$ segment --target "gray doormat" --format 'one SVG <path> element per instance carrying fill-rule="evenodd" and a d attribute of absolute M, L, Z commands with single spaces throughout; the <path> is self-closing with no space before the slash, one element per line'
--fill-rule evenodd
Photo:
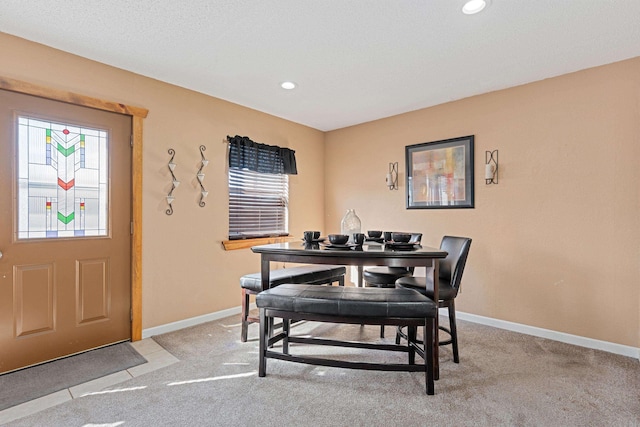
<path fill-rule="evenodd" d="M 0 411 L 22 403 L 108 375 L 146 362 L 145 358 L 140 355 L 128 342 L 124 342 L 90 351 L 6 374 L 0 376 Z"/>

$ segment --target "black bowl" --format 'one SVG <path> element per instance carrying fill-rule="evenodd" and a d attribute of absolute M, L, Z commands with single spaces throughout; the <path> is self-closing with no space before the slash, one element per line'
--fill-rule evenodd
<path fill-rule="evenodd" d="M 393 242 L 402 243 L 407 243 L 411 240 L 412 235 L 408 233 L 403 233 L 393 232 L 392 234 L 392 238 Z"/>
<path fill-rule="evenodd" d="M 381 237 L 383 232 L 381 231 L 367 231 L 368 236 L 371 238 L 379 238 Z"/>
<path fill-rule="evenodd" d="M 329 234 L 328 237 L 331 244 L 339 245 L 343 245 L 347 243 L 349 239 L 349 235 L 337 234 Z"/>

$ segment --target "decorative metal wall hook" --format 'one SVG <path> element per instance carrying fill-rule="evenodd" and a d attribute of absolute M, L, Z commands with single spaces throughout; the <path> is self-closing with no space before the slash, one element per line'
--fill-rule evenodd
<path fill-rule="evenodd" d="M 492 184 L 498 184 L 498 149 L 491 151 L 485 151 L 485 181 L 487 185 Z"/>
<path fill-rule="evenodd" d="M 196 175 L 201 189 L 201 195 L 199 203 L 199 207 L 203 207 L 207 204 L 203 201 L 207 197 L 208 193 L 204 187 L 203 182 L 205 175 L 202 171 L 204 167 L 210 162 L 205 158 L 204 153 L 206 148 L 203 144 L 199 147 L 201 155 L 201 162 L 200 167 Z"/>
<path fill-rule="evenodd" d="M 389 163 L 389 169 L 388 173 L 386 177 L 386 183 L 390 191 L 391 190 L 398 190 L 398 162 L 393 162 L 395 163 Z"/>
<path fill-rule="evenodd" d="M 173 209 L 172 204 L 175 199 L 175 196 L 173 196 L 173 191 L 179 186 L 180 182 L 176 178 L 174 171 L 176 165 L 174 162 L 175 150 L 171 148 L 167 151 L 171 156 L 168 164 L 168 168 L 172 177 L 172 185 L 171 189 L 166 197 L 166 200 L 169 206 L 165 212 L 168 216 L 173 214 Z"/>

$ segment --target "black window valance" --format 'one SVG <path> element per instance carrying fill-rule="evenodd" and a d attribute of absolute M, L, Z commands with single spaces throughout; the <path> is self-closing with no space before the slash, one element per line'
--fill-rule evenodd
<path fill-rule="evenodd" d="M 280 174 L 297 175 L 297 169 L 295 155 L 295 151 L 285 148 L 258 143 L 253 141 L 247 137 L 242 137 L 237 135 L 234 137 L 226 136 L 229 143 L 229 168 L 246 169 L 261 173 Z"/>

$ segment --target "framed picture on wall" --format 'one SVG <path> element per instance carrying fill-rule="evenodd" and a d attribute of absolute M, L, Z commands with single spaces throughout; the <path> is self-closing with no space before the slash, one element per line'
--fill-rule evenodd
<path fill-rule="evenodd" d="M 407 202 L 406 209 L 474 208 L 474 135 L 467 136 L 406 146 L 405 150 L 406 156 Z"/>

